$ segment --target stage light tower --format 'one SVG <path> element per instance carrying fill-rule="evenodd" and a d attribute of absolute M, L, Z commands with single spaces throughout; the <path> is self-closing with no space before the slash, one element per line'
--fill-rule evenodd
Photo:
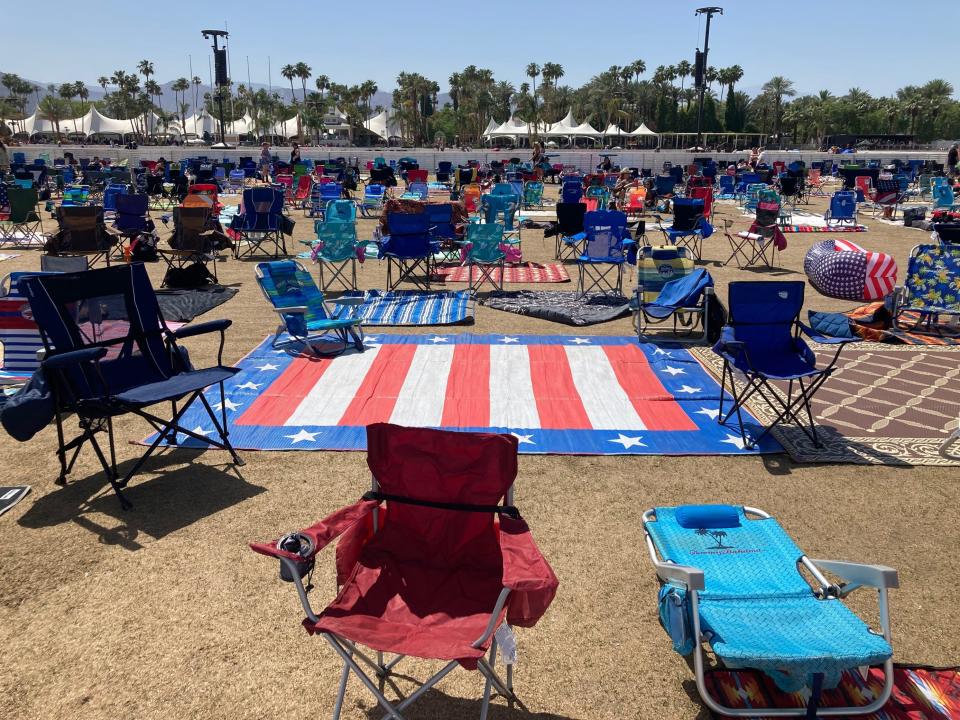
<path fill-rule="evenodd" d="M 202 30 L 202 36 L 206 39 L 213 38 L 213 45 L 216 74 L 215 82 L 219 124 L 219 142 L 216 146 L 222 148 L 227 148 L 225 141 L 225 130 L 222 88 L 229 85 L 229 79 L 227 78 L 226 49 L 219 48 L 218 43 L 220 37 L 229 38 L 229 33 L 224 30 Z"/>
<path fill-rule="evenodd" d="M 714 14 L 723 15 L 723 7 L 712 6 L 700 8 L 695 11 L 695 15 L 707 15 L 703 53 L 697 53 L 696 72 L 695 76 L 698 80 L 699 101 L 698 106 L 696 147 L 702 147 L 702 130 L 704 98 L 706 87 L 705 76 L 708 66 L 709 39 L 711 20 Z"/>

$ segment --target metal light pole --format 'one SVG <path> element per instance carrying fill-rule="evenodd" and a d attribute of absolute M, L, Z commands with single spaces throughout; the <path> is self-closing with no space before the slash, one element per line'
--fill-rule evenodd
<path fill-rule="evenodd" d="M 216 96 L 218 108 L 219 122 L 219 147 L 226 147 L 225 138 L 225 131 L 223 101 L 222 90 L 223 85 L 220 84 L 219 70 L 216 85 Z M 224 30 L 202 30 L 202 36 L 206 39 L 213 38 L 213 42 L 214 58 L 218 58 L 218 41 L 221 36 L 225 39 L 229 37 L 229 33 Z"/>
<path fill-rule="evenodd" d="M 704 99 L 706 88 L 705 74 L 708 66 L 709 39 L 711 19 L 714 14 L 723 14 L 723 7 L 702 7 L 695 11 L 695 15 L 707 14 L 703 52 L 701 58 L 701 82 L 699 88 L 699 95 L 697 125 L 697 132 L 696 147 L 702 147 L 702 128 Z"/>

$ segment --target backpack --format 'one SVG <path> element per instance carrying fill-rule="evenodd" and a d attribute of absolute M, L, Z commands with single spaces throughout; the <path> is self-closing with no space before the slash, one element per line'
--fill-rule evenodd
<path fill-rule="evenodd" d="M 188 266 L 180 268 L 172 267 L 168 270 L 164 278 L 164 285 L 171 288 L 188 289 L 202 287 L 213 283 L 214 278 L 205 265 L 199 262 L 196 262 Z"/>
<path fill-rule="evenodd" d="M 727 310 L 720 300 L 718 296 L 714 294 L 707 305 L 707 311 L 705 320 L 707 332 L 707 338 L 710 343 L 714 343 L 718 341 L 720 337 L 722 329 L 727 321 Z"/>

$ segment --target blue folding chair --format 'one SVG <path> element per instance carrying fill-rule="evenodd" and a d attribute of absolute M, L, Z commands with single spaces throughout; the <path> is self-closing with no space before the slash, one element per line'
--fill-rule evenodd
<path fill-rule="evenodd" d="M 960 208 L 960 206 L 955 201 L 955 196 L 952 188 L 948 182 L 932 185 L 932 194 L 933 210 L 946 210 L 951 211 Z"/>
<path fill-rule="evenodd" d="M 673 641 L 674 651 L 692 658 L 698 693 L 708 708 L 721 717 L 804 717 L 872 715 L 888 702 L 895 682 L 887 590 L 899 587 L 898 571 L 885 566 L 808 558 L 776 520 L 764 511 L 742 506 L 712 505 L 650 508 L 643 515 L 646 548 L 661 585 L 658 598 L 660 622 Z M 707 644 L 721 667 L 755 669 L 769 676 L 783 693 L 806 691 L 806 705 L 771 709 L 752 707 L 730 708 L 710 693 L 705 674 Z M 838 686 L 843 673 L 882 663 L 885 681 L 877 697 L 864 695 L 861 705 L 821 707 L 822 691 Z M 880 631 L 874 631 L 844 604 L 843 599 L 862 586 L 878 590 Z M 835 582 L 827 578 L 827 573 L 842 580 Z"/>
<path fill-rule="evenodd" d="M 323 214 L 324 222 L 338 222 L 355 223 L 357 216 L 357 207 L 353 200 L 345 200 L 340 199 L 328 201 Z"/>
<path fill-rule="evenodd" d="M 635 314 L 634 318 L 639 340 L 645 342 L 652 340 L 648 332 L 649 326 L 663 323 L 670 319 L 674 320 L 671 341 L 706 341 L 708 332 L 707 320 L 709 302 L 714 295 L 713 280 L 707 269 L 700 268 L 685 276 L 665 283 L 655 299 L 648 302 L 644 300 L 644 287 L 638 284 L 634 299 Z M 702 331 L 698 336 L 693 334 L 699 324 Z"/>
<path fill-rule="evenodd" d="M 613 210 L 586 212 L 584 219 L 584 230 L 585 238 L 581 254 L 576 259 L 578 270 L 578 296 L 583 296 L 595 289 L 602 294 L 623 295 L 622 281 L 623 267 L 627 258 L 627 246 L 632 243 L 627 227 L 627 219 L 625 213 Z M 608 277 L 611 273 L 615 275 L 615 281 L 611 282 Z"/>
<path fill-rule="evenodd" d="M 105 213 L 110 214 L 116 212 L 117 207 L 116 198 L 117 196 L 128 192 L 128 186 L 121 184 L 110 184 L 104 189 L 102 206 Z"/>
<path fill-rule="evenodd" d="M 144 264 L 135 263 L 73 273 L 36 275 L 21 279 L 18 286 L 28 299 L 47 354 L 40 366 L 52 390 L 58 439 L 59 484 L 64 484 L 84 444 L 90 443 L 123 507 L 131 507 L 121 491 L 160 445 L 176 446 L 178 433 L 229 452 L 237 465 L 244 465 L 228 440 L 226 404 L 222 404 L 219 420 L 203 391 L 217 384 L 224 398 L 224 382 L 240 370 L 221 364 L 225 333 L 232 320 L 221 319 L 184 327 L 174 332 L 167 328 Z M 122 479 L 116 465 L 113 418 L 130 413 L 148 421 L 158 434 Z M 177 341 L 212 332 L 221 334 L 216 366 L 196 370 Z M 194 402 L 201 402 L 211 423 L 210 430 L 188 429 L 179 424 L 183 415 Z M 64 421 L 71 413 L 77 416 L 82 433 L 70 441 L 65 440 Z M 168 421 L 148 409 L 163 402 L 172 404 L 172 416 Z M 98 432 L 108 437 L 109 463 L 97 439 Z"/>
<path fill-rule="evenodd" d="M 416 199 L 422 201 L 426 201 L 429 196 L 429 187 L 427 182 L 411 182 L 401 197 L 408 199 Z"/>
<path fill-rule="evenodd" d="M 719 183 L 718 198 L 730 199 L 735 197 L 735 177 L 728 175 L 723 175 L 719 177 Z"/>
<path fill-rule="evenodd" d="M 719 423 L 725 425 L 736 413 L 744 446 L 754 446 L 778 424 L 793 422 L 818 449 L 822 446 L 818 436 L 811 401 L 817 391 L 833 372 L 844 345 L 856 339 L 823 336 L 799 321 L 799 314 L 803 305 L 805 281 L 780 281 L 772 282 L 738 281 L 729 284 L 729 319 L 713 349 L 723 360 L 722 390 L 729 390 L 734 405 L 724 414 L 724 391 L 720 396 Z M 774 418 L 757 438 L 749 439 L 740 409 L 755 395 L 769 407 Z M 828 364 L 820 367 L 814 353 L 802 338 L 801 333 L 819 343 L 836 346 L 836 350 Z M 739 390 L 733 376 L 736 370 L 745 378 L 744 387 Z M 787 383 L 786 391 L 774 386 L 772 382 Z"/>
<path fill-rule="evenodd" d="M 855 226 L 858 224 L 856 194 L 852 191 L 838 191 L 831 197 L 830 206 L 824 217 L 827 225 L 843 225 L 847 224 Z"/>
<path fill-rule="evenodd" d="M 410 282 L 419 289 L 429 291 L 434 255 L 440 249 L 432 237 L 429 217 L 425 212 L 416 214 L 396 213 L 389 213 L 387 217 L 388 233 L 381 241 L 381 250 L 380 255 L 388 260 L 387 271 L 387 289 L 393 291 L 404 281 Z M 397 279 L 393 279 L 394 267 L 397 272 Z M 423 273 L 421 278 L 414 274 L 418 271 Z"/>
<path fill-rule="evenodd" d="M 342 186 L 338 183 L 334 182 L 326 183 L 315 183 L 311 189 L 311 197 L 307 216 L 317 218 L 323 218 L 323 214 L 328 204 L 332 201 L 341 199 L 343 196 Z"/>
<path fill-rule="evenodd" d="M 369 184 L 364 187 L 364 194 L 360 206 L 360 212 L 364 218 L 379 217 L 384 205 L 385 199 L 385 186 L 377 184 Z"/>
<path fill-rule="evenodd" d="M 450 184 L 453 171 L 453 164 L 449 161 L 439 161 L 435 172 L 437 183 Z"/>
<path fill-rule="evenodd" d="M 343 353 L 351 344 L 358 351 L 364 351 L 362 324 L 362 319 L 356 316 L 357 310 L 363 302 L 363 298 L 343 298 L 338 301 L 339 310 L 335 313 L 327 305 L 323 294 L 317 287 L 307 270 L 298 262 L 291 260 L 258 263 L 256 270 L 257 281 L 265 297 L 280 317 L 281 322 L 271 343 L 274 348 L 296 345 L 318 356 L 327 356 Z M 335 336 L 336 341 L 330 341 L 329 335 Z"/>
<path fill-rule="evenodd" d="M 663 219 L 656 214 L 660 229 L 664 236 L 666 243 L 672 245 L 681 245 L 686 246 L 697 261 L 702 258 L 702 242 L 707 224 L 704 217 L 704 211 L 705 203 L 703 199 L 682 197 L 676 197 L 673 201 L 674 218 L 672 224 L 668 227 L 663 226 Z"/>
<path fill-rule="evenodd" d="M 565 177 L 561 189 L 561 202 L 569 204 L 575 204 L 581 202 L 583 195 L 583 188 L 582 179 L 577 175 L 572 177 Z"/>
<path fill-rule="evenodd" d="M 263 186 L 245 189 L 242 198 L 243 213 L 235 217 L 231 227 L 240 234 L 241 240 L 246 242 L 246 251 L 242 247 L 242 242 L 234 243 L 235 258 L 253 257 L 257 253 L 262 251 L 274 257 L 287 254 L 283 231 L 284 219 L 282 213 L 284 201 L 283 191 Z M 264 246 L 272 246 L 273 252 L 269 253 Z"/>

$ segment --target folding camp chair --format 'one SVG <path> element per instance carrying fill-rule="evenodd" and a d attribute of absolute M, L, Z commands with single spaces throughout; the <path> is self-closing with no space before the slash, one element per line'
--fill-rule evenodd
<path fill-rule="evenodd" d="M 462 193 L 462 199 L 465 209 L 468 214 L 479 212 L 482 193 L 480 186 L 477 184 L 472 184 L 464 187 Z"/>
<path fill-rule="evenodd" d="M 316 221 L 315 225 L 316 237 L 316 247 L 313 256 L 319 265 L 320 290 L 326 293 L 336 282 L 348 291 L 357 289 L 357 276 L 356 269 L 358 239 L 354 222 L 348 222 L 328 220 L 327 222 Z M 325 279 L 325 267 L 329 269 L 329 279 Z M 349 265 L 350 272 L 349 279 L 346 274 Z"/>
<path fill-rule="evenodd" d="M 858 212 L 855 193 L 851 191 L 837 191 L 831 198 L 829 210 L 825 213 L 825 221 L 828 226 L 835 225 L 843 225 L 848 224 L 854 226 L 858 225 Z"/>
<path fill-rule="evenodd" d="M 720 175 L 718 181 L 718 198 L 727 199 L 731 199 L 736 196 L 735 189 L 735 177 L 730 175 Z"/>
<path fill-rule="evenodd" d="M 245 185 L 246 175 L 245 171 L 242 169 L 233 169 L 228 175 L 225 189 L 228 193 L 235 194 L 241 193 Z"/>
<path fill-rule="evenodd" d="M 579 202 L 571 203 L 561 202 L 556 205 L 557 218 L 555 258 L 560 261 L 574 259 L 582 253 L 582 244 L 585 240 L 584 227 L 584 219 L 586 211 L 586 205 Z"/>
<path fill-rule="evenodd" d="M 128 193 L 128 186 L 121 184 L 116 184 L 112 183 L 107 185 L 103 192 L 103 197 L 102 204 L 105 214 L 111 214 L 116 212 L 116 196 Z"/>
<path fill-rule="evenodd" d="M 703 200 L 704 205 L 703 216 L 708 222 L 713 222 L 714 210 L 714 194 L 713 185 L 703 186 L 693 187 L 688 190 L 687 197 L 694 199 L 698 199 Z"/>
<path fill-rule="evenodd" d="M 327 204 L 323 214 L 323 222 L 346 222 L 352 224 L 356 222 L 357 214 L 357 207 L 353 200 L 347 200 L 339 199 L 329 201 Z"/>
<path fill-rule="evenodd" d="M 763 266 L 769 269 L 776 266 L 778 251 L 785 249 L 787 242 L 779 223 L 781 208 L 779 199 L 770 199 L 758 202 L 755 219 L 748 231 L 740 231 L 735 236 L 731 234 L 732 221 L 724 218 L 725 234 L 731 249 L 731 254 L 724 263 L 724 266 L 735 260 L 740 269 L 756 266 Z"/>
<path fill-rule="evenodd" d="M 280 317 L 281 322 L 272 341 L 272 347 L 277 348 L 295 345 L 305 348 L 318 357 L 343 353 L 351 344 L 359 352 L 364 351 L 362 320 L 356 316 L 357 309 L 363 302 L 363 298 L 342 298 L 338 303 L 339 310 L 333 311 L 327 306 L 323 293 L 319 290 L 308 272 L 299 262 L 288 260 L 259 263 L 256 267 L 256 279 L 265 297 Z M 333 343 L 327 338 L 331 334 L 337 339 Z"/>
<path fill-rule="evenodd" d="M 904 199 L 898 179 L 893 178 L 879 178 L 872 196 L 871 200 L 874 206 L 874 217 L 882 213 L 885 218 L 892 219 L 896 217 L 897 208 Z"/>
<path fill-rule="evenodd" d="M 874 189 L 872 176 L 859 175 L 855 176 L 854 189 L 858 203 L 866 203 L 871 199 Z"/>
<path fill-rule="evenodd" d="M 293 199 L 294 177 L 289 174 L 278 174 L 274 179 L 274 184 L 282 190 L 285 204 L 292 203 Z"/>
<path fill-rule="evenodd" d="M 584 202 L 587 204 L 588 210 L 602 211 L 607 209 L 610 201 L 610 192 L 606 187 L 600 186 L 592 186 L 587 188 L 584 195 Z"/>
<path fill-rule="evenodd" d="M 171 210 L 174 204 L 163 177 L 159 175 L 147 174 L 144 179 L 144 191 L 148 196 L 150 200 L 150 208 L 160 211 Z"/>
<path fill-rule="evenodd" d="M 26 247 L 44 241 L 42 219 L 36 211 L 38 200 L 38 194 L 36 189 L 32 188 L 8 187 L 7 192 L 7 200 L 9 207 L 9 213 L 7 217 L 0 221 L 0 242 L 10 242 L 16 247 Z"/>
<path fill-rule="evenodd" d="M 191 200 L 197 202 L 202 201 L 211 206 L 214 213 L 219 214 L 222 209 L 222 206 L 219 201 L 219 189 L 217 185 L 212 183 L 195 183 L 187 188 L 187 197 L 183 200 L 187 204 L 192 204 Z"/>
<path fill-rule="evenodd" d="M 427 183 L 423 182 L 414 182 L 409 184 L 407 188 L 401 197 L 407 199 L 414 199 L 426 202 L 429 196 L 429 187 Z"/>
<path fill-rule="evenodd" d="M 453 173 L 453 164 L 449 161 L 439 161 L 435 173 L 437 182 L 450 186 L 451 180 Z"/>
<path fill-rule="evenodd" d="M 935 335 L 960 334 L 960 245 L 950 243 L 937 245 L 930 244 L 914 246 L 909 257 L 907 275 L 903 285 L 894 290 L 893 319 L 894 327 L 908 331 Z M 953 329 L 947 333 L 944 320 L 955 320 Z"/>
<path fill-rule="evenodd" d="M 303 623 L 310 634 L 320 634 L 344 661 L 333 716 L 339 719 L 350 674 L 357 676 L 392 720 L 403 720 L 402 712 L 458 666 L 478 670 L 485 679 L 479 719 L 486 720 L 493 689 L 512 705 L 519 702 L 513 690 L 513 652 L 505 651 L 506 679 L 500 678 L 495 669 L 499 645 L 516 643 L 511 626 L 532 627 L 546 611 L 557 591 L 558 580 L 538 549 L 523 518 L 512 504 L 517 465 L 517 440 L 513 436 L 402 427 L 380 423 L 367 427 L 368 464 L 372 472 L 372 490 L 355 503 L 310 527 L 268 543 L 250 544 L 254 551 L 280 560 L 282 579 L 294 583 L 306 617 Z M 337 549 L 337 598 L 318 615 L 311 606 L 302 578 L 314 567 L 316 554 L 336 537 L 344 536 Z M 384 693 L 397 664 L 408 656 L 445 662 L 444 666 L 403 700 L 391 702 Z"/>
<path fill-rule="evenodd" d="M 543 198 L 544 186 L 542 182 L 538 181 L 530 181 L 523 184 L 522 206 L 527 209 L 543 207 Z"/>
<path fill-rule="evenodd" d="M 342 186 L 338 183 L 334 182 L 321 182 L 313 185 L 311 191 L 310 203 L 305 215 L 310 217 L 323 219 L 326 207 L 330 202 L 341 199 L 343 196 Z"/>
<path fill-rule="evenodd" d="M 791 210 L 795 210 L 798 203 L 802 202 L 804 197 L 804 188 L 802 178 L 789 174 L 784 174 L 779 179 L 779 190 L 782 201 L 782 205 L 789 206 Z"/>
<path fill-rule="evenodd" d="M 492 284 L 495 290 L 502 290 L 506 253 L 503 247 L 504 237 L 504 230 L 502 225 L 495 223 L 491 224 L 469 223 L 466 228 L 465 242 L 466 250 L 466 262 L 468 269 L 468 281 L 471 292 L 476 293 L 477 289 L 487 280 Z M 474 281 L 474 268 L 478 272 L 476 281 Z M 494 274 L 499 268 L 499 275 Z"/>
<path fill-rule="evenodd" d="M 705 342 L 708 334 L 707 314 L 709 304 L 714 295 L 713 280 L 708 271 L 701 268 L 685 276 L 665 283 L 655 298 L 649 301 L 644 300 L 645 290 L 642 284 L 638 284 L 632 305 L 634 309 L 634 321 L 640 343 L 655 340 L 648 332 L 650 324 L 660 324 L 672 318 L 672 336 L 668 339 L 675 341 Z M 697 335 L 693 334 L 699 325 L 702 332 Z"/>
<path fill-rule="evenodd" d="M 521 229 L 516 219 L 520 198 L 516 194 L 486 194 L 481 197 L 481 206 L 480 210 L 485 222 L 489 224 L 498 223 L 502 224 L 504 228 L 505 238 L 517 244 L 521 241 Z"/>
<path fill-rule="evenodd" d="M 661 216 L 655 216 L 659 223 L 659 227 L 667 243 L 675 245 L 681 244 L 689 249 L 695 259 L 699 260 L 702 256 L 702 244 L 704 225 L 704 200 L 682 197 L 676 197 L 673 201 L 674 218 L 671 226 L 665 228 Z"/>
<path fill-rule="evenodd" d="M 817 448 L 821 447 L 810 402 L 816 392 L 833 372 L 843 346 L 854 339 L 822 336 L 799 321 L 799 314 L 803 304 L 805 281 L 750 282 L 738 281 L 729 284 L 729 320 L 713 350 L 723 358 L 722 388 L 729 391 L 733 399 L 732 408 L 724 415 L 724 393 L 721 392 L 718 422 L 725 425 L 736 412 L 744 447 L 754 446 L 779 423 L 794 422 Z M 757 438 L 749 439 L 740 409 L 755 395 L 764 401 L 777 416 Z M 827 366 L 817 367 L 817 357 L 801 337 L 801 332 L 816 342 L 836 346 L 836 351 Z M 744 387 L 739 391 L 733 376 L 736 370 L 744 377 Z M 788 383 L 786 393 L 773 386 L 772 382 Z M 803 411 L 807 416 L 806 422 L 800 417 Z"/>
<path fill-rule="evenodd" d="M 387 272 L 387 290 L 394 290 L 404 281 L 410 282 L 420 289 L 429 291 L 434 254 L 439 249 L 433 240 L 430 230 L 429 217 L 425 212 L 416 214 L 389 213 L 387 217 L 388 234 L 381 242 L 381 257 L 388 259 Z M 396 266 L 397 278 L 393 280 L 393 271 Z M 418 270 L 423 272 L 422 277 L 414 275 Z"/>
<path fill-rule="evenodd" d="M 432 238 L 441 255 L 445 256 L 443 262 L 450 261 L 460 262 L 460 247 L 457 243 L 460 237 L 457 227 L 453 222 L 453 205 L 449 203 L 427 203 L 423 210 L 427 214 Z"/>
<path fill-rule="evenodd" d="M 144 264 L 133 263 L 75 273 L 37 275 L 20 280 L 21 291 L 26 295 L 43 340 L 46 356 L 40 365 L 52 389 L 59 447 L 60 484 L 64 483 L 83 445 L 89 441 L 124 509 L 131 507 L 121 491 L 160 445 L 176 446 L 178 433 L 228 451 L 236 465 L 244 464 L 228 441 L 226 403 L 222 404 L 219 420 L 203 391 L 216 385 L 224 398 L 224 382 L 240 370 L 222 365 L 225 331 L 232 322 L 226 318 L 169 331 L 164 321 Z M 145 419 L 158 433 L 145 452 L 121 479 L 116 463 L 113 418 L 130 413 Z M 217 365 L 195 370 L 178 340 L 213 332 L 220 333 Z M 203 406 L 211 423 L 211 430 L 187 429 L 179 424 L 184 413 L 198 400 Z M 76 414 L 82 433 L 66 442 L 63 423 L 68 414 Z M 149 407 L 170 402 L 172 409 L 170 420 L 162 418 Z M 108 435 L 109 463 L 96 437 L 101 431 Z"/>
<path fill-rule="evenodd" d="M 880 711 L 891 696 L 894 679 L 887 589 L 900 587 L 897 570 L 883 566 L 808 558 L 771 515 L 750 507 L 714 505 L 651 508 L 642 515 L 647 549 L 661 585 L 659 596 L 660 621 L 672 638 L 675 651 L 692 657 L 698 692 L 705 705 L 720 717 L 807 717 L 867 715 Z M 705 643 L 718 661 L 728 668 L 752 668 L 769 675 L 784 693 L 806 690 L 807 706 L 767 709 L 729 707 L 709 692 L 705 676 Z M 822 690 L 837 687 L 843 672 L 883 663 L 884 683 L 877 697 L 863 693 L 861 705 L 821 708 Z M 880 631 L 876 633 L 841 601 L 861 586 L 878 590 Z M 846 582 L 830 582 L 827 573 Z"/>
<path fill-rule="evenodd" d="M 933 210 L 946 210 L 950 211 L 960 209 L 960 205 L 956 204 L 953 190 L 949 183 L 932 185 L 931 194 L 933 205 Z"/>
<path fill-rule="evenodd" d="M 303 174 L 298 177 L 293 192 L 292 201 L 295 207 L 306 209 L 310 202 L 313 183 L 311 176 L 307 174 Z"/>
<path fill-rule="evenodd" d="M 624 262 L 626 262 L 626 246 L 632 242 L 626 227 L 627 220 L 625 214 L 619 211 L 593 211 L 585 213 L 584 222 L 584 230 L 585 238 L 581 254 L 576 257 L 578 268 L 578 295 L 583 296 L 595 289 L 602 294 L 623 295 L 622 279 Z M 615 281 L 611 282 L 608 277 L 612 272 L 615 276 Z"/>
<path fill-rule="evenodd" d="M 960 247 L 960 222 L 952 222 L 948 223 L 933 223 L 932 228 L 937 237 L 941 245 L 952 245 Z"/>
<path fill-rule="evenodd" d="M 122 242 L 125 238 L 132 243 L 142 235 L 149 232 L 153 227 L 148 215 L 149 197 L 143 194 L 122 194 L 115 197 L 116 209 L 113 225 L 107 229 L 117 237 L 118 249 Z"/>
<path fill-rule="evenodd" d="M 174 209 L 174 231 L 169 240 L 169 247 L 165 248 L 158 246 L 158 254 L 167 263 L 168 269 L 182 269 L 197 262 L 211 270 L 214 283 L 218 281 L 216 266 L 218 249 L 229 246 L 229 239 L 210 226 L 211 209 L 203 207 L 183 207 Z M 166 285 L 167 281 L 165 276 L 163 284 Z"/>
<path fill-rule="evenodd" d="M 672 175 L 657 175 L 654 180 L 657 198 L 671 198 L 675 193 L 676 182 Z"/>
<path fill-rule="evenodd" d="M 583 179 L 579 176 L 566 176 L 563 181 L 560 198 L 562 203 L 573 204 L 580 203 L 583 197 Z"/>
<path fill-rule="evenodd" d="M 265 246 L 273 246 L 273 257 L 287 254 L 283 230 L 283 193 L 271 187 L 252 187 L 244 190 L 242 204 L 243 212 L 234 218 L 232 228 L 240 234 L 241 240 L 247 243 L 246 252 L 242 248 L 240 242 L 235 243 L 234 252 L 236 258 L 252 257 L 259 252 L 266 252 Z"/>
<path fill-rule="evenodd" d="M 409 189 L 411 185 L 421 183 L 425 185 L 428 181 L 428 171 L 425 169 L 414 168 L 406 171 L 406 175 L 405 178 Z"/>
<path fill-rule="evenodd" d="M 68 257 L 84 257 L 91 268 L 102 258 L 108 267 L 115 244 L 113 239 L 106 230 L 101 206 L 96 205 L 74 206 L 61 206 L 57 210 L 59 229 L 48 247 L 48 252 L 54 255 Z"/>
<path fill-rule="evenodd" d="M 376 184 L 369 184 L 364 187 L 364 194 L 360 206 L 360 212 L 364 218 L 379 217 L 384 205 L 385 199 L 385 190 L 384 186 Z"/>

